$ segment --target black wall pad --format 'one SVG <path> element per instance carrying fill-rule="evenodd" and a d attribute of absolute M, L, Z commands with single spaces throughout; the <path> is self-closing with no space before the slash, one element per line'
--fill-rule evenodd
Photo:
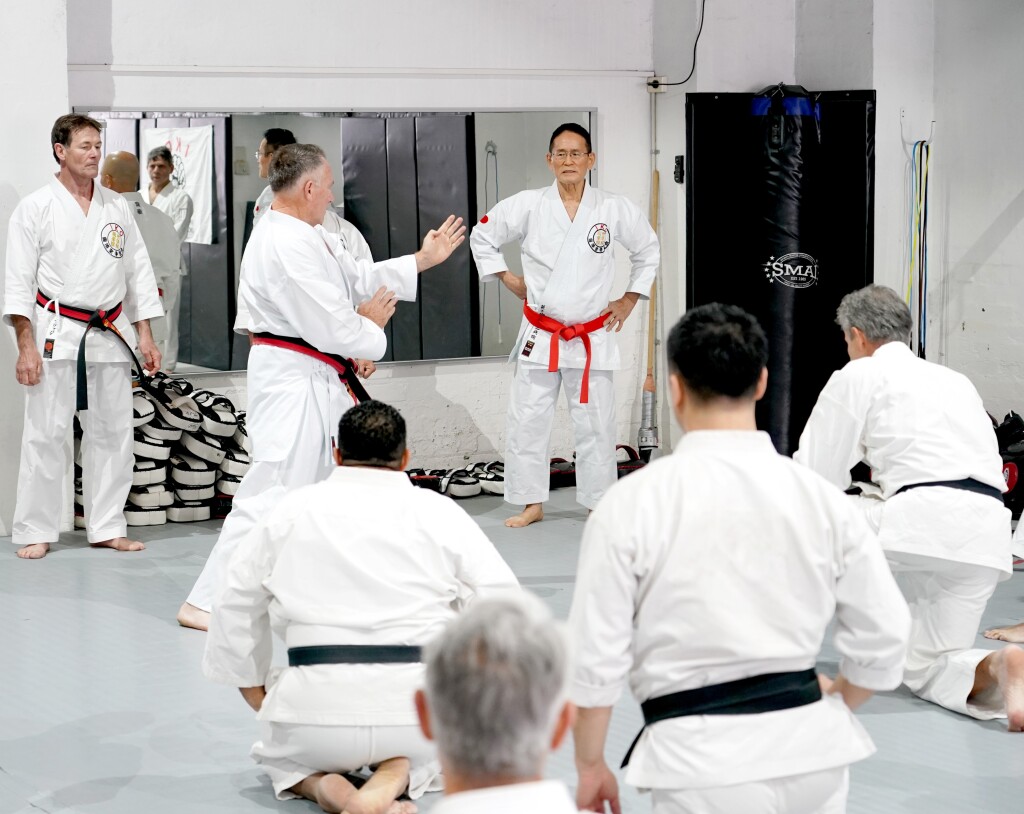
<path fill-rule="evenodd" d="M 419 223 L 416 153 L 416 121 L 414 117 L 395 117 L 386 119 L 387 129 L 387 197 L 386 201 L 391 249 L 393 258 L 418 251 L 422 236 L 431 225 Z M 399 360 L 424 359 L 421 335 L 421 302 L 419 291 L 415 302 L 399 302 L 390 324 L 388 358 Z"/>
<path fill-rule="evenodd" d="M 471 124 L 467 122 L 468 116 L 423 116 L 416 119 L 416 144 L 419 221 L 424 228 L 436 228 L 450 213 L 460 216 L 470 223 L 470 212 L 475 212 L 475 195 L 470 192 L 470 167 L 472 160 Z M 478 301 L 478 287 L 467 240 L 442 265 L 427 272 L 420 278 L 421 324 L 423 358 L 447 358 L 471 356 L 479 347 L 478 330 L 472 305 Z"/>
<path fill-rule="evenodd" d="M 873 281 L 873 228 L 875 91 L 804 92 L 797 88 L 771 89 L 762 94 L 700 93 L 686 96 L 687 306 L 717 301 L 737 304 L 759 317 L 770 339 L 769 392 L 758 406 L 758 426 L 768 431 L 780 452 L 792 453 L 817 396 L 832 372 L 848 361 L 842 335 L 833 318 L 842 296 Z"/>

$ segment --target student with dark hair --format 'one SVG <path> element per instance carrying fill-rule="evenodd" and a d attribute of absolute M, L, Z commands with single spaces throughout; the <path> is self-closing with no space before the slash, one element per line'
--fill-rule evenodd
<path fill-rule="evenodd" d="M 755 405 L 767 388 L 768 340 L 755 319 L 737 307 L 714 304 L 689 310 L 668 337 L 669 391 L 674 414 L 684 434 L 675 451 L 612 487 L 590 517 L 584 533 L 570 623 L 578 657 L 570 697 L 580 709 L 575 729 L 578 807 L 601 812 L 606 801 L 617 811 L 617 782 L 602 757 L 612 708 L 627 682 L 643 708 L 646 725 L 627 754 L 627 783 L 651 790 L 654 814 L 683 811 L 805 814 L 845 812 L 849 764 L 870 756 L 875 747 L 851 712 L 875 692 L 898 686 L 911 619 L 873 534 L 841 490 L 775 451 L 768 434 L 756 430 Z M 814 674 L 822 640 L 835 617 L 834 643 L 842 657 L 835 681 Z"/>
<path fill-rule="evenodd" d="M 525 508 L 504 523 L 518 528 L 543 519 L 543 504 L 548 499 L 550 430 L 559 390 L 564 388 L 575 435 L 577 502 L 591 510 L 617 477 L 613 371 L 622 366 L 613 331 L 619 332 L 639 299 L 648 297 L 659 263 L 659 241 L 642 211 L 626 198 L 595 189 L 587 181 L 596 161 L 589 132 L 577 123 L 565 123 L 554 130 L 546 160 L 555 180 L 549 188 L 523 191 L 498 203 L 473 229 L 470 242 L 481 281 L 498 280 L 524 301 L 524 317 L 510 360 L 517 362 L 508 404 L 505 468 L 505 501 Z M 629 252 L 631 273 L 624 295 L 611 300 L 615 271 L 613 244 L 617 243 Z M 520 241 L 523 249 L 523 278 L 509 271 L 500 249 L 503 244 Z"/>
<path fill-rule="evenodd" d="M 210 679 L 237 687 L 268 728 L 251 753 L 267 772 L 279 799 L 306 797 L 328 811 L 413 811 L 409 804 L 389 807 L 405 790 L 413 798 L 440 787 L 434 747 L 420 732 L 412 696 L 425 680 L 420 648 L 435 638 L 469 601 L 482 595 L 518 590 L 517 580 L 478 525 L 451 499 L 413 486 L 404 470 L 409 458 L 404 421 L 397 410 L 379 401 L 366 401 L 350 409 L 339 421 L 333 471 L 325 481 L 291 491 L 256 527 L 246 545 L 238 547 L 227 573 L 227 586 L 213 613 L 202 669 Z M 289 648 L 289 668 L 271 673 L 271 618 Z M 359 791 L 342 775 L 368 765 L 377 769 Z"/>

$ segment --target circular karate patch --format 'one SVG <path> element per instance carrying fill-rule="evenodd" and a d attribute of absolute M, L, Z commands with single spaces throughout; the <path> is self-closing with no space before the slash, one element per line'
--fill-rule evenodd
<path fill-rule="evenodd" d="M 611 236 L 609 228 L 605 223 L 598 223 L 592 226 L 588 235 L 588 244 L 595 253 L 602 253 L 606 251 L 611 242 Z"/>
<path fill-rule="evenodd" d="M 123 257 L 125 245 L 125 233 L 122 227 L 115 223 L 108 223 L 103 229 L 101 233 L 101 241 L 105 250 L 113 257 L 119 259 Z"/>

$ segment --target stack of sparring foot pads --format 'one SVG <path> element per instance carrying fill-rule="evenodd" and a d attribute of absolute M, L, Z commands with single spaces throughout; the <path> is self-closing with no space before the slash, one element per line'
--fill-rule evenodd
<path fill-rule="evenodd" d="M 488 463 L 480 462 L 467 469 L 409 469 L 407 474 L 414 485 L 433 490 L 454 498 L 468 498 L 482 493 L 502 496 L 504 492 L 504 465 L 500 460 Z M 550 464 L 550 479 L 549 484 L 552 489 L 577 485 L 575 461 L 569 461 L 563 458 L 552 458 Z M 645 462 L 634 448 L 626 445 L 617 445 L 616 450 L 618 477 L 622 477 L 643 467 Z"/>

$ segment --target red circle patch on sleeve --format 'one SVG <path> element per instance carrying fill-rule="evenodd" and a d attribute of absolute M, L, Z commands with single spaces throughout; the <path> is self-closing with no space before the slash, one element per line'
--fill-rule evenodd
<path fill-rule="evenodd" d="M 488 217 L 489 216 L 485 215 L 481 217 L 479 222 L 483 224 L 488 222 Z"/>

